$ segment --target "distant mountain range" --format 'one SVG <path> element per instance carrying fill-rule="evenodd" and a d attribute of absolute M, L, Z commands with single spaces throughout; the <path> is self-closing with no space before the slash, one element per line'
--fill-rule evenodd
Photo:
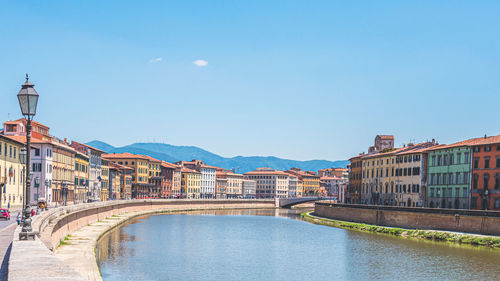
<path fill-rule="evenodd" d="M 243 173 L 254 170 L 260 167 L 268 167 L 280 170 L 286 170 L 293 167 L 297 167 L 303 170 L 316 171 L 326 168 L 337 167 L 347 167 L 348 160 L 332 161 L 321 160 L 299 161 L 279 158 L 271 156 L 266 157 L 258 156 L 245 157 L 241 156 L 226 158 L 194 146 L 178 146 L 160 143 L 136 143 L 121 147 L 115 147 L 102 141 L 94 140 L 86 144 L 109 153 L 120 153 L 127 152 L 137 154 L 147 155 L 157 159 L 169 162 L 186 161 L 197 159 L 204 161 L 207 165 L 211 165 L 227 169 L 235 169 L 237 173 Z"/>

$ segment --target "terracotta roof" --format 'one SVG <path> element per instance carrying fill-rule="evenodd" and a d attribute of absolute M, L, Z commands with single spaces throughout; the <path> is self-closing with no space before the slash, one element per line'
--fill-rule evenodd
<path fill-rule="evenodd" d="M 142 155 L 139 155 L 133 154 L 126 152 L 122 153 L 118 153 L 104 154 L 102 156 L 103 158 L 112 159 L 140 159 L 147 160 L 149 159 Z"/>
<path fill-rule="evenodd" d="M 198 174 L 201 173 L 195 170 L 184 167 L 182 167 L 181 172 L 184 173 L 196 173 Z"/>
<path fill-rule="evenodd" d="M 394 140 L 394 136 L 392 135 L 377 135 L 377 137 L 380 137 L 382 139 L 387 139 Z"/>
<path fill-rule="evenodd" d="M 179 166 L 165 161 L 161 161 L 161 166 L 167 168 L 171 168 L 175 169 L 180 168 Z"/>
<path fill-rule="evenodd" d="M 20 118 L 20 119 L 12 121 L 7 121 L 3 123 L 5 124 L 17 124 L 22 123 L 27 124 L 27 120 L 24 118 Z M 50 129 L 49 127 L 33 120 L 31 122 L 33 127 L 33 125 L 34 125 L 46 128 L 46 129 Z"/>
<path fill-rule="evenodd" d="M 154 162 L 161 162 L 161 160 L 156 159 L 152 157 L 145 155 L 140 155 L 148 159 L 149 161 Z"/>
<path fill-rule="evenodd" d="M 104 151 L 88 145 L 83 143 L 77 142 L 72 140 L 72 143 L 76 143 L 76 144 L 84 146 L 93 150 L 95 150 L 104 154 L 108 153 Z"/>
<path fill-rule="evenodd" d="M 246 175 L 283 175 L 288 176 L 288 174 L 282 171 L 268 171 L 257 170 L 249 172 L 243 174 Z"/>
<path fill-rule="evenodd" d="M 19 143 L 24 144 L 26 143 L 26 136 L 16 135 L 1 135 L 4 137 Z M 31 139 L 31 143 L 33 144 L 46 143 L 50 143 L 49 141 L 45 141 L 37 138 L 32 137 Z"/>
<path fill-rule="evenodd" d="M 448 145 L 444 145 L 442 146 L 430 149 L 428 150 L 434 150 L 445 149 L 464 146 L 476 146 L 494 144 L 500 144 L 500 135 L 495 135 L 497 136 L 483 137 L 475 138 L 462 141 Z"/>

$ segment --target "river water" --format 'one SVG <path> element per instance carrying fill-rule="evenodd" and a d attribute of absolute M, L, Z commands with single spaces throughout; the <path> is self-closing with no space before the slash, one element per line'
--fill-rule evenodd
<path fill-rule="evenodd" d="M 328 280 L 500 280 L 500 250 L 459 246 L 450 244 L 392 237 L 385 235 L 366 233 L 310 224 L 301 220 L 299 210 L 234 210 L 190 212 L 185 214 L 157 215 L 138 217 L 106 234 L 98 243 L 97 249 L 98 263 L 105 281 L 114 280 Z"/>

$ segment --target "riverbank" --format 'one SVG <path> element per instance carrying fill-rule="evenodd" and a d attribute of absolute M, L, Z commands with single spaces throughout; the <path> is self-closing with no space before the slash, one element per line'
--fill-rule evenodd
<path fill-rule="evenodd" d="M 366 232 L 386 234 L 399 237 L 421 239 L 462 244 L 466 245 L 481 246 L 492 248 L 500 249 L 500 237 L 453 232 L 433 230 L 406 229 L 401 228 L 381 226 L 335 220 L 316 216 L 312 214 L 314 212 L 306 212 L 301 214 L 304 220 L 311 223 L 333 227 Z"/>
<path fill-rule="evenodd" d="M 78 272 L 84 277 L 92 281 L 99 281 L 103 279 L 97 263 L 96 248 L 100 239 L 110 231 L 136 217 L 147 215 L 166 214 L 173 214 L 194 211 L 223 210 L 233 210 L 255 209 L 246 207 L 242 208 L 235 207 L 233 208 L 191 208 L 171 210 L 150 210 L 146 211 L 130 212 L 117 215 L 113 215 L 83 227 L 62 239 L 59 244 L 58 248 L 54 251 L 55 255 L 61 259 L 72 268 Z M 270 207 L 261 207 L 265 209 L 274 209 Z"/>

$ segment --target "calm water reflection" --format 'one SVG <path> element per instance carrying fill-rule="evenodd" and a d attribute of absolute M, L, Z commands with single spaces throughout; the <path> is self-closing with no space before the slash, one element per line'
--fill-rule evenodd
<path fill-rule="evenodd" d="M 389 237 L 309 224 L 300 220 L 300 210 L 225 210 L 192 212 L 188 214 L 158 215 L 139 217 L 105 235 L 98 243 L 98 261 L 104 280 L 333 280 L 500 280 L 500 251 L 477 248 L 456 247 L 446 244 Z"/>

